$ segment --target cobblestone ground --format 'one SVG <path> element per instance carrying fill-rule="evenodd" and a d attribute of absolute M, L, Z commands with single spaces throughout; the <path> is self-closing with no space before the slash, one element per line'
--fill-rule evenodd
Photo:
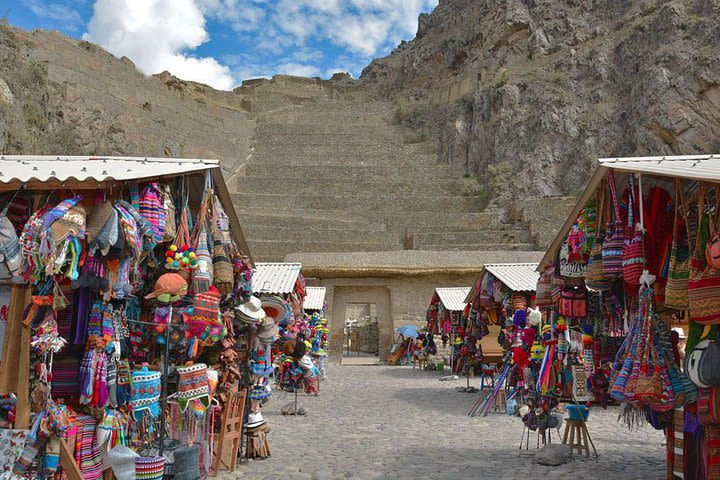
<path fill-rule="evenodd" d="M 523 426 L 519 419 L 493 413 L 484 418 L 465 416 L 478 394 L 457 393 L 454 388 L 464 382 L 439 382 L 439 373 L 414 370 L 410 367 L 364 366 L 331 366 L 328 380 L 323 383 L 319 397 L 299 396 L 300 403 L 309 409 L 308 416 L 281 416 L 280 407 L 292 399 L 278 394 L 262 411 L 272 430 L 268 436 L 273 456 L 265 460 L 251 460 L 247 465 L 238 465 L 235 473 L 220 477 L 264 480 L 279 479 L 466 479 L 506 479 L 571 478 L 575 480 L 606 479 L 663 479 L 665 470 L 663 435 L 649 427 L 632 433 L 616 422 L 618 408 L 594 409 L 587 424 L 599 454 L 598 460 L 575 456 L 574 462 L 558 467 L 541 466 L 533 463 L 535 435 L 531 436 L 530 451 L 519 455 L 518 446 Z"/>

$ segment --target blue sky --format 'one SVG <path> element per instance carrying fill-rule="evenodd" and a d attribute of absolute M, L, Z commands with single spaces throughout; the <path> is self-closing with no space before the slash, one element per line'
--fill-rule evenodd
<path fill-rule="evenodd" d="M 126 55 L 147 75 L 167 70 L 181 78 L 203 82 L 221 89 L 231 89 L 246 79 L 278 73 L 327 77 L 338 71 L 348 71 L 356 78 L 372 58 L 387 54 L 403 40 L 411 40 L 416 32 L 418 13 L 432 11 L 438 0 L 10 0 L 9 6 L 0 5 L 0 15 L 7 15 L 11 24 L 28 29 L 37 28 L 56 29 L 74 37 L 86 39 L 100 45 L 118 57 Z"/>

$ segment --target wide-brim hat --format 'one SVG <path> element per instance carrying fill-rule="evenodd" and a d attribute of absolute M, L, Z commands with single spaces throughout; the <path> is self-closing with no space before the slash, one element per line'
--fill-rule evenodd
<path fill-rule="evenodd" d="M 271 341 L 275 339 L 279 332 L 279 327 L 273 323 L 274 324 L 268 325 L 262 325 L 258 327 L 256 331 L 256 336 L 261 340 L 266 341 Z"/>
<path fill-rule="evenodd" d="M 235 306 L 235 311 L 240 314 L 241 318 L 249 320 L 247 323 L 252 323 L 266 317 L 266 313 L 262 307 L 262 303 L 260 299 L 252 295 L 248 301 L 236 307 Z"/>
<path fill-rule="evenodd" d="M 299 363 L 300 367 L 306 370 L 312 369 L 311 368 L 315 365 L 314 364 L 311 359 L 308 355 L 304 355 L 300 358 Z"/>
<path fill-rule="evenodd" d="M 284 300 L 280 297 L 276 295 L 263 295 L 260 299 L 262 307 L 266 314 L 268 316 L 274 319 L 276 323 L 280 323 L 285 320 L 286 312 Z"/>
<path fill-rule="evenodd" d="M 187 281 L 182 276 L 177 273 L 165 273 L 157 279 L 153 292 L 144 297 L 147 299 L 157 298 L 162 301 L 176 300 L 185 295 L 188 289 Z"/>
<path fill-rule="evenodd" d="M 266 420 L 262 416 L 261 411 L 256 413 L 250 413 L 248 416 L 248 421 L 246 425 L 247 428 L 254 428 L 262 425 L 266 423 Z"/>

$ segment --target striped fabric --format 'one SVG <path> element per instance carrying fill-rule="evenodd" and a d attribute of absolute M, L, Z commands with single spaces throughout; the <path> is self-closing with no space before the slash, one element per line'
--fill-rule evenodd
<path fill-rule="evenodd" d="M 75 455 L 75 459 L 82 473 L 84 480 L 94 480 L 101 479 L 103 474 L 103 467 L 96 435 L 97 422 L 92 416 L 78 414 L 76 418 L 79 424 L 78 434 L 76 438 Z"/>
<path fill-rule="evenodd" d="M 705 426 L 704 431 L 705 463 L 705 480 L 720 480 L 720 426 L 713 425 L 711 426 Z"/>
<path fill-rule="evenodd" d="M 162 480 L 164 472 L 165 458 L 163 457 L 136 457 L 135 462 L 135 468 L 136 472 L 135 477 L 136 480 Z"/>
<path fill-rule="evenodd" d="M 160 186 L 155 182 L 151 182 L 144 187 L 140 194 L 140 204 L 139 213 L 149 221 L 153 228 L 153 235 L 156 244 L 162 243 L 165 230 L 165 212 L 164 203 Z"/>

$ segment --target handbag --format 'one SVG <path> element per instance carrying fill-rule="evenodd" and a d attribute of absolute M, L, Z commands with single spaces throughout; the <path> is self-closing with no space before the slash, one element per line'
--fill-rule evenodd
<path fill-rule="evenodd" d="M 697 413 L 699 421 L 703 426 L 720 424 L 720 386 L 715 386 L 708 388 L 698 388 Z"/>
<path fill-rule="evenodd" d="M 227 248 L 223 243 L 222 235 L 218 227 L 217 215 L 218 213 L 216 208 L 213 208 L 211 221 L 214 245 L 213 250 L 212 262 L 213 266 L 213 284 L 219 291 L 223 295 L 232 293 L 234 282 L 234 275 L 232 263 L 227 252 Z"/>
<path fill-rule="evenodd" d="M 608 184 L 613 206 L 613 218 L 612 223 L 608 217 L 608 222 L 606 228 L 606 236 L 603 242 L 602 256 L 603 270 L 606 277 L 612 279 L 619 278 L 622 274 L 622 262 L 624 242 L 624 226 L 621 220 L 617 196 L 614 173 L 611 169 L 608 173 Z"/>
<path fill-rule="evenodd" d="M 695 322 L 702 324 L 720 324 L 720 271 L 704 264 L 700 228 L 696 237 L 695 247 L 690 265 L 690 271 L 688 285 L 688 291 L 690 319 Z M 699 225 L 702 225 L 702 217 L 705 213 L 704 204 L 705 198 L 705 185 L 701 184 L 698 195 L 698 211 Z"/>
<path fill-rule="evenodd" d="M 605 291 L 611 289 L 614 280 L 605 276 L 603 268 L 602 255 L 605 232 L 601 230 L 603 213 L 606 209 L 606 194 L 605 189 L 601 187 L 601 193 L 598 211 L 597 228 L 594 245 L 591 250 L 585 274 L 585 280 L 587 288 L 596 291 Z"/>
<path fill-rule="evenodd" d="M 580 318 L 587 317 L 588 311 L 588 303 L 586 294 L 573 289 L 571 290 L 564 290 L 562 291 L 558 305 L 558 313 L 566 317 Z"/>
<path fill-rule="evenodd" d="M 630 173 L 629 178 L 628 230 L 628 234 L 634 230 L 632 236 L 624 240 L 622 263 L 623 271 L 623 278 L 626 284 L 631 287 L 635 287 L 639 286 L 639 281 L 646 264 L 646 260 L 644 254 L 643 229 L 642 209 L 639 209 L 640 222 L 636 225 L 634 223 L 634 212 L 636 205 L 634 179 L 634 174 Z M 643 195 L 641 190 L 638 195 Z"/>
<path fill-rule="evenodd" d="M 685 310 L 689 308 L 688 287 L 688 283 L 690 271 L 690 250 L 689 246 L 690 234 L 687 220 L 683 221 L 687 235 L 687 239 L 683 242 L 678 231 L 679 224 L 680 206 L 687 215 L 687 209 L 685 204 L 682 186 L 679 179 L 676 179 L 676 193 L 675 197 L 676 201 L 673 228 L 673 237 L 668 270 L 667 281 L 665 288 L 665 306 L 672 309 L 679 310 Z"/>
<path fill-rule="evenodd" d="M 209 192 L 207 188 L 200 206 L 191 242 L 195 246 L 196 260 L 197 266 L 192 275 L 192 286 L 193 290 L 196 294 L 206 292 L 213 283 L 213 266 L 212 257 L 208 247 L 207 220 L 207 213 L 209 197 Z"/>

